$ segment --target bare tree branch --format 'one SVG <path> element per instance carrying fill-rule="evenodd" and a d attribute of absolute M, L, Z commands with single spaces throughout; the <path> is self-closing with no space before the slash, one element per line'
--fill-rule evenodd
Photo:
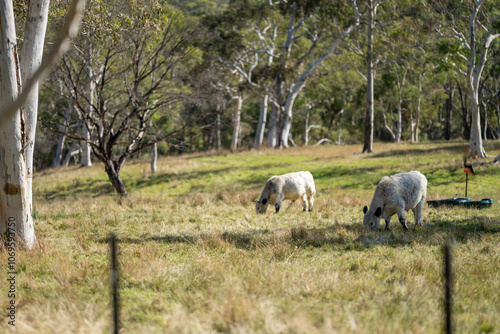
<path fill-rule="evenodd" d="M 54 45 L 51 50 L 43 60 L 40 66 L 33 75 L 27 82 L 18 98 L 3 110 L 0 113 L 0 126 L 7 123 L 14 116 L 16 112 L 20 110 L 33 93 L 37 83 L 46 75 L 48 71 L 60 58 L 64 54 L 69 50 L 70 44 L 70 39 L 74 37 L 78 33 L 80 21 L 85 4 L 85 0 L 74 0 L 69 8 L 65 23 L 61 33 L 58 37 Z"/>

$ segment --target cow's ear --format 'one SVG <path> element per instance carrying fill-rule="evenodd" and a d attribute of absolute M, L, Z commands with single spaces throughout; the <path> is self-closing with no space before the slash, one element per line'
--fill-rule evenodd
<path fill-rule="evenodd" d="M 363 212 L 365 215 L 368 210 L 367 206 L 364 206 L 363 211 Z"/>
<path fill-rule="evenodd" d="M 375 212 L 374 214 L 376 217 L 380 217 L 382 213 L 382 211 L 381 207 L 378 207 Z"/>
<path fill-rule="evenodd" d="M 261 202 L 257 199 L 256 198 L 255 203 L 259 203 Z"/>
<path fill-rule="evenodd" d="M 260 202 L 264 205 L 266 204 L 268 200 L 266 199 L 264 199 Z"/>

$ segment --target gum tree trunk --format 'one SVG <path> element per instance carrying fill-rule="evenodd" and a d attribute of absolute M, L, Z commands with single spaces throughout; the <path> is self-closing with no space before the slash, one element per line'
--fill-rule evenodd
<path fill-rule="evenodd" d="M 269 94 L 266 93 L 262 99 L 261 104 L 258 124 L 254 144 L 254 148 L 258 148 L 262 145 L 264 138 L 264 134 L 266 126 L 268 107 L 269 98 Z M 272 54 L 274 53 L 274 42 L 276 38 L 277 34 L 277 29 L 278 25 L 274 23 L 272 38 L 272 46 L 269 50 L 269 55 L 267 61 L 268 66 L 272 65 L 274 56 L 273 58 Z"/>
<path fill-rule="evenodd" d="M 470 99 L 472 118 L 470 136 L 470 156 L 474 158 L 484 158 L 488 157 L 483 145 L 481 133 L 480 110 L 479 105 L 479 91 L 481 75 L 485 65 L 489 48 L 494 39 L 500 37 L 500 34 L 492 34 L 494 28 L 500 16 L 498 16 L 492 24 L 492 28 L 488 30 L 480 46 L 482 48 L 476 64 L 476 47 L 477 45 L 475 31 L 475 25 L 477 16 L 481 6 L 485 2 L 482 0 L 476 1 L 476 6 L 470 19 L 469 31 L 470 35 L 470 46 L 469 61 L 467 73 L 467 82 Z"/>
<path fill-rule="evenodd" d="M 418 88 L 417 103 L 415 113 L 415 119 L 413 123 L 412 121 L 412 127 L 413 131 L 412 136 L 412 142 L 416 144 L 419 140 L 419 134 L 418 130 L 420 114 L 421 98 L 422 87 L 421 82 L 424 75 L 424 74 L 420 73 L 418 79 Z"/>
<path fill-rule="evenodd" d="M 157 143 L 154 143 L 152 146 L 152 150 L 151 167 L 151 173 L 154 174 L 156 173 L 157 167 L 157 155 L 158 157 L 157 150 Z"/>
<path fill-rule="evenodd" d="M 25 85 L 39 67 L 42 61 L 43 49 L 48 16 L 49 0 L 30 0 L 28 8 L 23 46 L 21 54 L 21 74 L 23 85 Z M 23 112 L 23 117 L 25 121 L 25 154 L 28 185 L 27 194 L 30 208 L 32 205 L 32 188 L 33 166 L 33 156 L 37 121 L 38 101 L 38 81 L 30 98 L 26 103 Z"/>
<path fill-rule="evenodd" d="M 368 0 L 368 18 L 367 49 L 366 59 L 367 75 L 366 77 L 367 81 L 367 96 L 364 141 L 363 153 L 372 153 L 373 151 L 374 116 L 374 91 L 373 82 L 374 80 L 372 55 L 373 51 L 373 45 L 372 45 L 374 25 L 374 12 L 375 10 L 373 0 Z"/>
<path fill-rule="evenodd" d="M 65 134 L 69 123 L 69 118 L 72 107 L 72 101 L 70 101 L 70 103 L 65 112 L 63 123 L 60 128 L 60 133 L 57 147 L 56 152 L 53 163 L 53 168 L 57 168 L 60 167 L 62 158 L 62 154 L 65 140 L 66 136 Z"/>
<path fill-rule="evenodd" d="M 235 110 L 233 114 L 233 133 L 231 145 L 231 150 L 235 152 L 238 148 L 239 137 L 241 129 L 241 111 L 242 107 L 243 99 L 241 92 L 239 92 L 237 96 L 235 98 L 237 102 L 237 104 Z"/>
<path fill-rule="evenodd" d="M 335 37 L 333 41 L 325 52 L 314 61 L 311 61 L 310 65 L 303 71 L 300 77 L 292 87 L 286 99 L 283 115 L 283 121 L 281 127 L 280 142 L 279 144 L 280 148 L 288 148 L 288 140 L 292 123 L 293 113 L 292 111 L 295 100 L 305 85 L 307 80 L 314 70 L 330 56 L 344 38 L 350 34 L 353 29 L 359 25 L 359 12 L 355 1 L 352 1 L 356 14 L 354 23 L 353 23 L 343 31 Z"/>
<path fill-rule="evenodd" d="M 36 240 L 32 217 L 32 208 L 30 204 L 30 198 L 25 157 L 24 143 L 25 137 L 25 125 L 20 111 L 14 117 L 0 126 L 0 230 L 1 238 L 5 241 L 7 237 L 14 237 L 30 250 L 34 245 Z M 0 110 L 3 110 L 18 97 L 21 87 L 21 76 L 18 58 L 13 7 L 12 1 L 0 1 L 0 8 Z"/>
<path fill-rule="evenodd" d="M 86 57 L 87 88 L 88 99 L 87 106 L 87 110 L 86 112 L 88 116 L 92 112 L 93 104 L 93 100 L 95 89 L 94 73 L 91 60 L 91 46 L 90 41 L 87 40 L 88 51 Z M 89 144 L 85 142 L 81 142 L 82 149 L 83 151 L 81 157 L 81 166 L 92 166 L 91 155 L 91 148 Z M 82 135 L 86 140 L 90 140 L 90 130 L 86 121 L 82 118 L 83 125 L 82 128 Z"/>
<path fill-rule="evenodd" d="M 446 113 L 445 122 L 445 135 L 444 133 L 445 140 L 449 140 L 451 139 L 452 121 L 452 112 L 453 90 L 453 84 L 450 82 L 449 84 L 445 85 L 445 92 L 447 93 L 448 97 L 445 102 L 445 109 Z"/>
<path fill-rule="evenodd" d="M 262 98 L 260 110 L 259 118 L 254 144 L 254 148 L 259 148 L 262 144 L 264 137 L 264 133 L 266 125 L 267 114 L 268 106 L 268 101 L 269 97 L 266 93 L 263 98 Z"/>

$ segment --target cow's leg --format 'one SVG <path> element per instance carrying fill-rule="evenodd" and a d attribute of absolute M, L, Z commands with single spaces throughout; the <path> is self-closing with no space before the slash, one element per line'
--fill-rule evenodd
<path fill-rule="evenodd" d="M 396 210 L 397 216 L 398 214 L 399 221 L 405 230 L 408 230 L 407 223 L 407 221 L 404 209 L 404 205 L 402 205 L 400 204 Z"/>
<path fill-rule="evenodd" d="M 391 217 L 389 217 L 385 219 L 386 224 L 385 229 L 388 231 L 390 231 L 390 223 Z"/>
<path fill-rule="evenodd" d="M 282 202 L 284 198 L 285 197 L 281 194 L 277 196 L 276 200 L 275 209 L 276 209 L 275 213 L 278 213 L 281 207 Z"/>
<path fill-rule="evenodd" d="M 311 196 L 310 198 L 309 196 L 308 202 L 309 200 L 309 205 L 308 207 L 309 211 L 312 211 L 313 209 L 314 198 Z"/>
<path fill-rule="evenodd" d="M 305 194 L 304 193 L 301 197 L 302 202 L 303 206 L 303 212 L 307 211 L 308 210 L 308 206 L 307 195 Z"/>
<path fill-rule="evenodd" d="M 423 212 L 423 208 L 425 204 L 425 198 L 422 198 L 421 200 L 413 210 L 416 225 L 420 225 L 422 224 Z"/>

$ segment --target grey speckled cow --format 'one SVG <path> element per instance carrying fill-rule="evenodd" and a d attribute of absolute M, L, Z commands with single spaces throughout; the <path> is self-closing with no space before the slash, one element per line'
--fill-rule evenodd
<path fill-rule="evenodd" d="M 404 229 L 408 230 L 407 221 L 405 211 L 412 210 L 414 214 L 416 226 L 422 223 L 422 211 L 425 203 L 427 187 L 427 180 L 425 176 L 416 170 L 411 172 L 396 174 L 390 177 L 384 176 L 377 186 L 369 208 L 365 206 L 363 209 L 364 214 L 363 223 L 367 231 L 377 230 L 382 217 L 386 223 L 386 230 L 390 230 L 390 225 L 391 216 L 397 214 L 400 222 Z"/>
<path fill-rule="evenodd" d="M 275 205 L 276 213 L 279 212 L 283 200 L 289 200 L 294 201 L 298 199 L 302 199 L 303 211 L 312 211 L 313 207 L 315 193 L 316 193 L 314 181 L 312 174 L 308 170 L 276 176 L 272 176 L 266 183 L 262 191 L 259 199 L 255 201 L 256 213 L 265 213 L 269 204 Z"/>

